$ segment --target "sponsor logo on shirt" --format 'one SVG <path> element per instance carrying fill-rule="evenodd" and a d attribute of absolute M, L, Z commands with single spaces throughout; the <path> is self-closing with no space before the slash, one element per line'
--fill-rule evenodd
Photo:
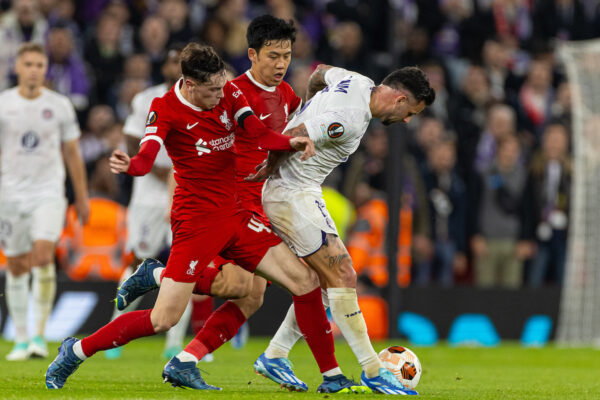
<path fill-rule="evenodd" d="M 195 127 L 198 123 L 198 122 L 193 123 L 195 124 L 190 124 L 188 123 L 186 127 L 187 127 L 187 130 L 189 130 Z"/>
<path fill-rule="evenodd" d="M 146 126 L 154 124 L 157 120 L 157 113 L 154 111 L 150 111 L 150 114 L 149 112 L 148 116 L 146 123 Z"/>
<path fill-rule="evenodd" d="M 208 142 L 214 151 L 223 151 L 228 149 L 232 147 L 234 143 L 235 135 L 234 133 L 230 134 L 230 135 L 223 137 L 211 140 Z"/>
<path fill-rule="evenodd" d="M 269 117 L 272 113 L 270 113 L 266 115 L 264 115 L 261 113 L 259 117 L 260 120 L 263 120 Z"/>
<path fill-rule="evenodd" d="M 27 131 L 22 137 L 21 142 L 24 149 L 30 151 L 34 150 L 39 144 L 40 140 L 40 138 L 36 132 L 32 131 Z"/>
<path fill-rule="evenodd" d="M 329 125 L 327 129 L 327 133 L 329 137 L 334 139 L 339 137 L 343 135 L 344 131 L 344 128 L 342 124 L 337 122 L 334 122 Z"/>

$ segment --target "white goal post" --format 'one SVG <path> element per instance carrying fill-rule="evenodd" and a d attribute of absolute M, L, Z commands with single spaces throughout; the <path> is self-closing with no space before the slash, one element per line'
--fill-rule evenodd
<path fill-rule="evenodd" d="M 561 297 L 556 339 L 559 344 L 577 346 L 600 345 L 600 40 L 577 42 L 567 42 L 560 45 L 558 53 L 566 69 L 572 97 L 572 134 L 574 169 L 571 192 L 571 203 L 567 258 Z"/>

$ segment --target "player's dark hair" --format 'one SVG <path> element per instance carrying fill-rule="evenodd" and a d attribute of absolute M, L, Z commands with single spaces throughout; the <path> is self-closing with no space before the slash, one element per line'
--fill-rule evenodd
<path fill-rule="evenodd" d="M 287 21 L 270 15 L 263 15 L 253 19 L 247 29 L 246 36 L 249 48 L 254 48 L 258 53 L 263 46 L 268 45 L 273 41 L 288 40 L 293 44 L 295 41 L 297 31 L 292 20 Z"/>
<path fill-rule="evenodd" d="M 402 89 L 410 91 L 418 102 L 424 101 L 426 105 L 431 105 L 435 99 L 435 91 L 430 86 L 427 78 L 423 71 L 416 67 L 404 67 L 393 72 L 386 76 L 382 82 L 382 84 L 396 89 Z"/>
<path fill-rule="evenodd" d="M 219 56 L 211 46 L 203 46 L 195 42 L 187 44 L 181 53 L 181 64 L 182 74 L 186 77 L 193 79 L 201 83 L 205 83 L 209 81 L 212 75 L 224 72 L 225 68 L 225 64 Z"/>

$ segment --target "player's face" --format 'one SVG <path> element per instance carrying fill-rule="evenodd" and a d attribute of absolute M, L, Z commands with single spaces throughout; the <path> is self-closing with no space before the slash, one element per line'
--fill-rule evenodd
<path fill-rule="evenodd" d="M 394 101 L 390 103 L 390 107 L 386 110 L 381 118 L 381 122 L 385 125 L 389 125 L 393 123 L 400 122 L 409 123 L 413 116 L 419 114 L 425 107 L 424 101 L 417 102 L 417 101 L 412 94 L 403 92 L 395 91 L 396 95 Z"/>
<path fill-rule="evenodd" d="M 224 72 L 213 74 L 207 82 L 201 83 L 188 78 L 185 80 L 185 84 L 188 89 L 188 91 L 190 98 L 188 99 L 192 104 L 205 110 L 213 109 L 220 101 L 224 96 L 223 88 L 227 81 Z"/>
<path fill-rule="evenodd" d="M 254 78 L 260 83 L 269 86 L 277 86 L 282 82 L 291 60 L 292 48 L 291 40 L 280 40 L 278 41 L 267 42 L 259 49 L 258 53 L 255 49 L 249 48 L 248 55 L 252 63 L 251 72 Z"/>
<path fill-rule="evenodd" d="M 24 85 L 30 87 L 41 87 L 44 83 L 47 70 L 47 63 L 48 65 L 47 57 L 43 54 L 32 51 L 24 53 L 16 59 L 15 70 L 18 79 L 19 85 Z"/>

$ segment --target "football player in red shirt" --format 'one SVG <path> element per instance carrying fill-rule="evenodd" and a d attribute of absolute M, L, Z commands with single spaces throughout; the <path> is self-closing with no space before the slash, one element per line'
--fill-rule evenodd
<path fill-rule="evenodd" d="M 51 389 L 62 388 L 66 380 L 84 360 L 99 351 L 123 345 L 134 339 L 166 331 L 179 320 L 198 281 L 211 283 L 210 288 L 198 288 L 205 292 L 212 292 L 212 287 L 226 286 L 230 278 L 225 272 L 207 266 L 217 254 L 234 261 L 246 270 L 260 274 L 288 289 L 293 295 L 298 323 L 322 372 L 339 369 L 334 354 L 333 339 L 321 300 L 321 292 L 316 274 L 301 264 L 296 257 L 262 221 L 260 216 L 240 208 L 236 198 L 233 144 L 236 122 L 265 150 L 303 150 L 303 160 L 314 155 L 314 145 L 308 138 L 283 136 L 265 127 L 253 113 L 240 90 L 225 79 L 224 64 L 212 48 L 191 43 L 183 50 L 181 62 L 183 76 L 167 94 L 153 101 L 140 151 L 131 160 L 123 151 L 115 150 L 110 162 L 113 173 L 125 172 L 134 176 L 148 173 L 163 142 L 173 162 L 177 184 L 173 201 L 172 217 L 173 245 L 154 309 L 127 312 L 84 339 L 66 338 L 60 346 L 59 353 L 46 372 L 46 386 Z M 199 389 L 220 389 L 205 383 L 197 369 L 193 353 L 184 351 L 182 356 L 172 357 L 163 370 L 163 378 L 173 384 Z"/>

